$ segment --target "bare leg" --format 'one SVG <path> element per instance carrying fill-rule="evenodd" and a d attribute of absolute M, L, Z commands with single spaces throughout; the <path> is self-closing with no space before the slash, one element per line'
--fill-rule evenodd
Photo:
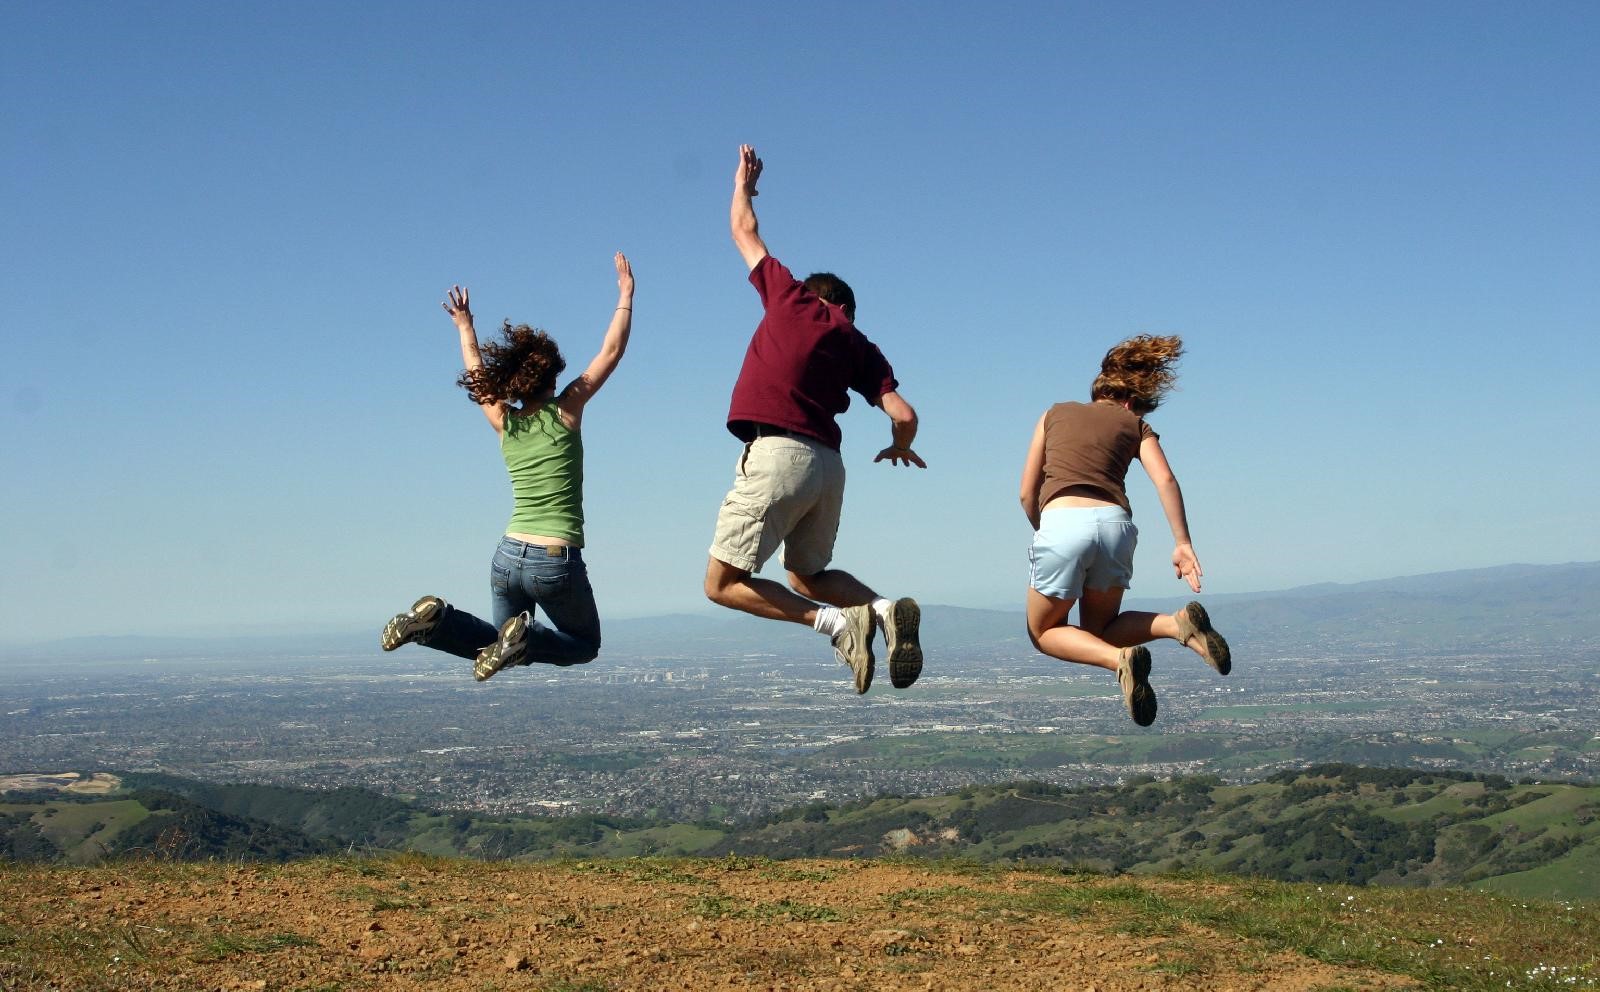
<path fill-rule="evenodd" d="M 841 570 L 824 570 L 813 575 L 804 576 L 788 571 L 789 586 L 802 596 L 838 607 L 845 607 L 869 604 L 878 597 L 875 592 L 848 573 Z"/>
<path fill-rule="evenodd" d="M 781 620 L 812 626 L 816 617 L 816 604 L 792 592 L 777 582 L 753 577 L 750 572 L 740 569 L 714 558 L 710 557 L 704 587 L 707 598 L 719 605 L 768 619 Z"/>
<path fill-rule="evenodd" d="M 1182 641 L 1176 614 L 1161 614 L 1134 611 L 1118 612 L 1123 590 L 1092 591 L 1086 589 L 1081 614 L 1086 629 L 1094 629 L 1094 623 L 1104 621 L 1099 634 L 1107 642 L 1118 647 L 1130 647 L 1149 643 L 1160 638 L 1178 640 L 1198 656 L 1210 663 L 1205 637 L 1192 637 L 1187 641 Z M 1226 672 L 1226 663 L 1222 670 Z"/>
<path fill-rule="evenodd" d="M 1179 628 L 1174 614 L 1162 614 L 1129 611 L 1118 614 L 1105 628 L 1101 636 L 1108 642 L 1120 647 L 1126 647 L 1149 643 L 1159 639 L 1180 640 Z M 1202 658 L 1206 658 L 1206 648 L 1203 638 L 1192 638 L 1185 646 Z"/>
<path fill-rule="evenodd" d="M 1030 637 L 1035 645 L 1041 652 L 1061 660 L 1092 665 L 1116 672 L 1118 667 L 1119 649 L 1085 628 L 1066 624 L 1066 618 L 1075 601 L 1071 599 L 1054 599 L 1029 588 L 1027 603 L 1027 618 Z"/>
<path fill-rule="evenodd" d="M 1106 626 L 1102 635 L 1108 642 L 1123 647 L 1145 644 L 1160 639 L 1176 639 L 1178 635 L 1177 625 L 1172 615 L 1132 611 L 1118 613 Z"/>

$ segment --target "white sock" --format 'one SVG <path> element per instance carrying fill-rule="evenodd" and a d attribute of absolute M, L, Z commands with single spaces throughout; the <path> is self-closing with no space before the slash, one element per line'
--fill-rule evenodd
<path fill-rule="evenodd" d="M 886 598 L 878 597 L 871 604 L 872 611 L 877 618 L 880 628 L 887 630 L 891 623 L 892 601 Z"/>
<path fill-rule="evenodd" d="M 819 606 L 814 623 L 815 630 L 831 638 L 844 630 L 846 626 L 845 618 L 841 609 L 833 606 Z"/>

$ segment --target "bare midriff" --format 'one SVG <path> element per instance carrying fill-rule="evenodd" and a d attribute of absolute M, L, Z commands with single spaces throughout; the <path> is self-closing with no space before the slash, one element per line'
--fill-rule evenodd
<path fill-rule="evenodd" d="M 1104 498 L 1099 489 L 1089 486 L 1072 486 L 1050 500 L 1042 509 L 1071 508 L 1115 507 L 1120 506 L 1116 501 Z"/>
<path fill-rule="evenodd" d="M 527 534 L 518 532 L 509 532 L 504 535 L 511 539 L 532 545 L 549 546 L 570 546 L 570 540 L 563 538 Z"/>

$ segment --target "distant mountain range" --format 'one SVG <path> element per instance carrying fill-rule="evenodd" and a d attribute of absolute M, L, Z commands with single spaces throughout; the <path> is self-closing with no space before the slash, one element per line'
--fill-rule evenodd
<path fill-rule="evenodd" d="M 1553 565 L 1516 565 L 1399 577 L 1348 584 L 1323 583 L 1274 592 L 1202 595 L 1219 627 L 1232 638 L 1314 643 L 1329 651 L 1410 650 L 1441 651 L 1499 649 L 1518 646 L 1600 646 L 1600 561 Z M 370 629 L 309 635 L 267 635 L 232 637 L 86 637 L 0 647 L 0 664 L 12 661 L 224 657 L 377 655 L 377 620 Z M 670 645 L 674 653 L 762 653 L 774 651 L 770 623 L 724 611 L 605 621 L 606 650 L 633 657 L 652 657 Z M 923 641 L 958 649 L 1014 645 L 1029 652 L 1021 612 L 925 604 Z M 1182 604 L 1184 596 L 1128 600 L 1127 608 L 1165 612 Z"/>

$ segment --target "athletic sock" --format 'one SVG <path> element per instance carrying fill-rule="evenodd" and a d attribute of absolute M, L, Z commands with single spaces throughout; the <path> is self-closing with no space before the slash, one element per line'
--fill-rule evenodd
<path fill-rule="evenodd" d="M 841 609 L 834 606 L 818 606 L 814 625 L 815 630 L 831 638 L 835 636 L 846 628 L 846 621 Z"/>
<path fill-rule="evenodd" d="M 881 628 L 887 630 L 891 624 L 893 604 L 891 600 L 878 596 L 871 604 L 872 610 L 878 621 Z"/>

